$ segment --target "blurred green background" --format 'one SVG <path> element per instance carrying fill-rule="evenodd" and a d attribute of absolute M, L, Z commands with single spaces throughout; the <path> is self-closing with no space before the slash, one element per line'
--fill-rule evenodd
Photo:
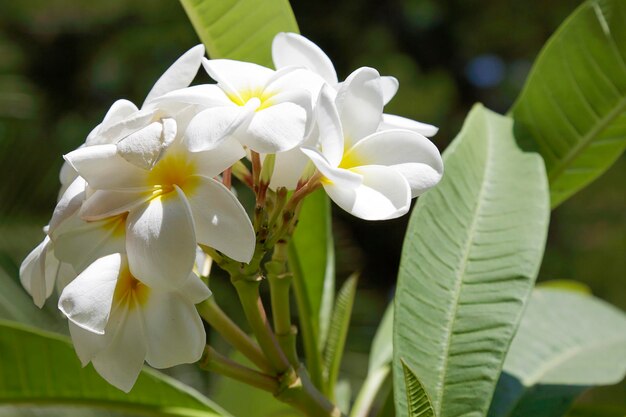
<path fill-rule="evenodd" d="M 155 80 L 182 52 L 199 42 L 180 5 L 175 1 L 136 0 L 96 2 L 89 0 L 0 1 L 0 205 L 0 272 L 14 276 L 23 257 L 43 238 L 41 227 L 47 223 L 56 201 L 61 156 L 82 143 L 90 129 L 100 121 L 113 101 L 124 97 L 140 105 Z M 529 1 L 505 0 L 320 0 L 313 2 L 298 1 L 292 4 L 303 34 L 321 46 L 333 60 L 342 79 L 359 66 L 367 65 L 400 79 L 400 91 L 385 111 L 441 126 L 434 141 L 442 151 L 458 131 L 472 103 L 480 101 L 493 110 L 505 113 L 516 97 L 541 46 L 560 23 L 580 2 L 576 0 Z M 626 199 L 623 187 L 626 179 L 626 157 L 622 157 L 602 178 L 553 211 L 548 246 L 539 279 L 571 279 L 587 284 L 596 295 L 626 310 Z M 378 223 L 359 221 L 336 209 L 334 223 L 339 281 L 358 268 L 362 273 L 343 374 L 357 381 L 364 371 L 363 364 L 374 330 L 393 291 L 404 230 L 408 218 Z M 592 389 L 579 402 L 626 407 L 626 383 L 616 387 Z"/>

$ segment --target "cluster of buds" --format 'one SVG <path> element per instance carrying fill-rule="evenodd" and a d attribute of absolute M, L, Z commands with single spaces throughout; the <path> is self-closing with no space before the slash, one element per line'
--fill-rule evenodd
<path fill-rule="evenodd" d="M 65 155 L 65 164 L 61 172 L 62 190 L 43 242 L 28 255 L 20 269 L 22 284 L 40 307 L 56 288 L 59 293 L 59 309 L 69 320 L 70 332 L 77 354 L 84 365 L 90 362 L 108 382 L 125 391 L 130 391 L 145 361 L 156 369 L 199 361 L 207 349 L 202 317 L 219 330 L 263 370 L 275 374 L 297 363 L 292 353 L 274 346 L 272 330 L 260 319 L 254 286 L 262 275 L 281 277 L 286 272 L 284 247 L 294 229 L 301 200 L 320 187 L 339 207 L 366 220 L 392 219 L 408 212 L 411 200 L 440 181 L 444 169 L 439 151 L 427 138 L 437 132 L 435 127 L 382 112 L 384 106 L 396 94 L 398 82 L 364 66 L 340 83 L 330 60 L 316 45 L 298 34 L 280 33 L 274 40 L 272 51 L 276 70 L 245 62 L 204 58 L 204 48 L 198 45 L 184 54 L 158 80 L 140 108 L 125 99 L 114 103 L 102 121 L 79 148 Z M 231 275 L 259 345 L 246 339 L 211 301 L 203 260 L 212 259 Z M 250 187 L 257 196 L 253 216 L 249 216 L 232 189 L 233 178 Z M 216 83 L 189 86 L 202 66 Z M 271 302 L 280 308 L 281 296 Z"/>

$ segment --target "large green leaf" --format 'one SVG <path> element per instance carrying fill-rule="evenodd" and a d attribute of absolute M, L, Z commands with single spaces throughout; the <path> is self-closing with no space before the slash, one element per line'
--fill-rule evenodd
<path fill-rule="evenodd" d="M 300 321 L 300 329 L 303 339 L 308 370 L 315 385 L 321 388 L 323 367 L 321 353 L 323 349 L 330 324 L 333 306 L 335 284 L 334 275 L 334 250 L 332 232 L 330 201 L 323 190 L 318 190 L 305 199 L 300 212 L 298 225 L 289 248 L 289 264 L 294 277 L 294 288 L 300 316 L 305 319 Z"/>
<path fill-rule="evenodd" d="M 521 151 L 512 135 L 513 121 L 477 105 L 471 111 L 459 135 L 444 154 L 445 173 L 442 182 L 419 199 L 410 221 L 404 244 L 395 301 L 394 340 L 394 389 L 398 416 L 406 416 L 406 391 L 400 357 L 416 372 L 431 397 L 437 417 L 478 416 L 487 412 L 506 352 L 521 317 L 524 305 L 530 294 L 543 252 L 549 217 L 549 197 L 544 165 L 539 155 Z"/>
<path fill-rule="evenodd" d="M 504 368 L 489 415 L 493 417 L 519 417 L 531 415 L 535 417 L 561 417 L 579 394 L 591 386 L 614 384 L 623 379 L 626 373 L 626 314 L 598 299 L 582 293 L 543 287 L 534 291 L 505 361 Z"/>
<path fill-rule="evenodd" d="M 133 390 L 128 395 L 110 385 L 99 376 L 92 367 L 82 368 L 71 345 L 63 336 L 41 331 L 12 322 L 0 321 L 0 405 L 66 405 L 122 411 L 135 415 L 174 417 L 207 417 L 228 415 L 199 393 L 168 377 L 146 368 L 141 374 Z"/>
<path fill-rule="evenodd" d="M 626 4 L 623 0 L 591 0 L 584 3 L 561 27 L 546 45 L 537 60 L 522 93 L 511 111 L 516 123 L 516 135 L 532 137 L 545 160 L 550 184 L 552 205 L 557 205 L 600 175 L 619 157 L 626 145 Z"/>
<path fill-rule="evenodd" d="M 298 27 L 288 0 L 180 0 L 188 16 L 200 38 L 205 45 L 211 58 L 226 58 L 254 62 L 268 67 L 272 67 L 271 52 L 271 41 L 278 32 L 298 32 Z"/>

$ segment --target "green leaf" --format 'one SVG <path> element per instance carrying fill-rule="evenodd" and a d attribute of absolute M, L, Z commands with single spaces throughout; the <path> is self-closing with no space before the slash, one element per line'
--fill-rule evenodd
<path fill-rule="evenodd" d="M 394 340 L 394 389 L 398 416 L 406 416 L 406 392 L 400 358 L 416 371 L 431 397 L 436 414 L 440 417 L 477 416 L 486 414 L 510 342 L 515 332 L 538 271 L 545 243 L 549 214 L 549 198 L 544 166 L 540 155 L 522 152 L 512 135 L 513 121 L 477 105 L 471 111 L 460 133 L 444 154 L 445 174 L 442 182 L 419 199 L 411 217 L 404 244 L 395 301 Z"/>
<path fill-rule="evenodd" d="M 552 288 L 539 288 L 534 291 L 505 361 L 504 368 L 489 415 L 493 417 L 518 417 L 531 415 L 535 417 L 561 417 L 579 394 L 591 386 L 616 384 L 626 376 L 626 314 L 605 302 L 586 294 Z"/>
<path fill-rule="evenodd" d="M 331 206 L 328 198 L 323 190 L 318 190 L 304 200 L 299 216 L 299 222 L 289 247 L 289 267 L 294 276 L 293 284 L 300 317 L 305 319 L 300 321 L 300 328 L 304 344 L 307 366 L 313 382 L 318 388 L 322 388 L 323 374 L 322 351 L 326 341 L 332 313 L 335 287 L 334 274 L 334 250 L 331 219 Z"/>
<path fill-rule="evenodd" d="M 327 374 L 327 393 L 334 393 L 334 388 L 338 378 L 340 366 L 350 322 L 352 310 L 356 293 L 358 278 L 358 274 L 352 274 L 343 285 L 338 294 L 333 313 L 327 341 L 324 351 L 324 361 Z"/>
<path fill-rule="evenodd" d="M 409 417 L 435 417 L 434 409 L 429 397 L 423 386 L 412 370 L 410 368 L 404 361 L 401 361 L 403 376 L 405 381 L 407 401 L 407 409 Z"/>
<path fill-rule="evenodd" d="M 275 35 L 280 32 L 298 32 L 298 26 L 290 6 L 288 0 L 265 0 L 261 2 L 257 0 L 180 0 L 194 28 L 207 49 L 210 58 L 226 58 L 247 61 L 270 67 L 272 66 L 271 53 L 271 43 Z"/>
<path fill-rule="evenodd" d="M 77 406 L 127 412 L 136 415 L 172 417 L 210 417 L 227 415 L 217 406 L 197 392 L 174 380 L 148 368 L 143 369 L 133 390 L 128 395 L 110 385 L 99 376 L 91 366 L 82 368 L 73 348 L 67 339 L 62 336 L 28 327 L 12 322 L 0 320 L 0 405 Z"/>
<path fill-rule="evenodd" d="M 527 139 L 534 139 L 535 145 L 545 159 L 550 184 L 552 207 L 556 206 L 599 176 L 612 165 L 626 147 L 626 24 L 626 3 L 622 0 L 592 0 L 586 2 L 573 13 L 547 43 L 536 61 L 523 91 L 511 111 L 516 123 L 516 134 Z"/>

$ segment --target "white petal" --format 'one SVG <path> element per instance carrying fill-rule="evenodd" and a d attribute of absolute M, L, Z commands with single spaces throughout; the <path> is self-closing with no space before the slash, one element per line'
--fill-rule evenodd
<path fill-rule="evenodd" d="M 123 216 L 118 216 L 91 222 L 87 222 L 74 215 L 68 219 L 57 228 L 52 236 L 54 240 L 54 251 L 59 260 L 71 264 L 75 271 L 79 273 L 96 260 L 106 255 L 125 251 L 125 220 Z"/>
<path fill-rule="evenodd" d="M 244 208 L 234 195 L 222 184 L 210 178 L 195 176 L 183 190 L 190 204 L 196 229 L 196 236 L 197 242 L 213 248 L 240 262 L 249 262 L 254 252 L 256 238 L 255 233 L 249 218 Z"/>
<path fill-rule="evenodd" d="M 59 200 L 55 208 L 51 219 L 49 223 L 49 228 L 48 233 L 52 233 L 62 222 L 77 211 L 81 206 L 85 198 L 85 188 L 87 184 L 82 177 L 77 177 L 68 187 Z"/>
<path fill-rule="evenodd" d="M 64 289 L 59 299 L 58 307 L 68 319 L 80 327 L 97 334 L 103 334 L 110 315 L 116 285 L 122 268 L 128 268 L 122 263 L 126 263 L 120 254 L 112 254 L 99 259 L 94 262 L 81 273 Z"/>
<path fill-rule="evenodd" d="M 219 86 L 228 94 L 238 96 L 243 92 L 255 91 L 263 88 L 271 78 L 275 71 L 256 64 L 226 59 L 215 59 L 211 60 L 203 59 L 202 64 L 209 76 L 218 82 Z"/>
<path fill-rule="evenodd" d="M 169 110 L 174 103 L 181 103 L 197 105 L 201 107 L 221 107 L 232 104 L 230 100 L 221 88 L 214 84 L 203 84 L 172 91 L 156 99 L 150 104 L 161 109 Z"/>
<path fill-rule="evenodd" d="M 352 169 L 363 177 L 363 184 L 355 188 L 343 187 L 335 183 L 324 183 L 324 188 L 331 199 L 344 210 L 357 217 L 367 220 L 382 220 L 395 218 L 407 213 L 410 207 L 411 192 L 407 181 L 394 169 L 388 167 L 371 165 Z"/>
<path fill-rule="evenodd" d="M 205 283 L 194 273 L 192 272 L 188 278 L 179 286 L 178 291 L 182 296 L 186 298 L 189 302 L 193 304 L 197 304 L 205 300 L 210 297 L 212 293 Z M 207 256 L 205 259 L 205 261 L 207 257 L 210 261 L 211 258 Z M 205 276 L 209 276 L 207 272 Z M 203 253 L 200 249 L 200 253 L 204 254 Z M 196 260 L 197 263 L 197 257 Z"/>
<path fill-rule="evenodd" d="M 111 337 L 107 334 L 102 335 L 94 333 L 84 329 L 70 321 L 68 321 L 70 334 L 74 348 L 80 360 L 83 367 L 87 365 L 97 354 L 105 348 L 110 341 Z"/>
<path fill-rule="evenodd" d="M 317 111 L 317 123 L 319 131 L 321 149 L 324 155 L 333 166 L 337 166 L 340 162 L 343 155 L 344 147 L 344 141 L 341 123 L 337 109 L 335 105 L 333 96 L 334 94 L 329 87 L 325 86 L 320 93 L 319 99 L 316 107 Z"/>
<path fill-rule="evenodd" d="M 184 142 L 186 146 L 191 152 L 195 152 L 213 149 L 218 146 L 231 136 L 244 123 L 254 114 L 254 110 L 249 107 L 243 107 L 232 105 L 227 107 L 220 107 L 210 108 L 199 113 L 192 119 L 188 125 L 184 135 Z"/>
<path fill-rule="evenodd" d="M 63 190 L 59 192 L 59 199 L 67 188 L 78 176 L 78 174 L 70 164 L 64 161 L 59 173 L 59 179 L 62 185 L 61 189 Z"/>
<path fill-rule="evenodd" d="M 200 66 L 205 50 L 203 45 L 197 45 L 185 53 L 168 68 L 155 84 L 145 99 L 144 106 L 156 98 L 174 90 L 180 89 L 188 86 L 194 79 Z"/>
<path fill-rule="evenodd" d="M 345 146 L 349 148 L 360 139 L 376 131 L 381 120 L 383 105 L 383 98 L 379 74 L 375 69 L 364 67 L 353 72 L 342 85 L 337 94 L 336 103 L 341 122 L 343 127 Z"/>
<path fill-rule="evenodd" d="M 93 366 L 100 375 L 111 384 L 125 392 L 129 392 L 133 386 L 142 368 L 147 352 L 145 337 L 140 309 L 115 311 L 109 321 L 115 323 L 119 320 L 114 316 L 120 314 L 119 325 L 107 327 L 106 334 L 111 333 L 109 344 L 92 359 Z"/>
<path fill-rule="evenodd" d="M 64 157 L 78 172 L 87 182 L 89 186 L 95 189 L 113 189 L 136 188 L 145 188 L 147 184 L 147 179 L 148 171 L 142 169 L 133 165 L 122 158 L 117 152 L 117 147 L 111 143 L 107 145 L 89 146 L 75 150 L 64 156 Z"/>
<path fill-rule="evenodd" d="M 84 202 L 79 212 L 79 217 L 87 221 L 93 221 L 100 220 L 127 212 L 148 200 L 152 195 L 152 190 L 143 192 L 134 190 L 123 190 L 119 191 L 111 190 L 95 190 Z"/>
<path fill-rule="evenodd" d="M 45 272 L 46 256 L 48 251 L 48 247 L 51 243 L 50 239 L 46 236 L 42 242 L 29 253 L 20 266 L 20 280 L 23 286 L 33 299 L 33 302 L 40 308 L 44 305 L 47 293 Z"/>
<path fill-rule="evenodd" d="M 411 130 L 417 133 L 419 133 L 427 137 L 432 137 L 438 132 L 438 128 L 432 125 L 416 121 L 400 116 L 388 114 L 383 114 L 381 123 L 378 128 L 378 131 L 394 129 L 404 129 Z"/>
<path fill-rule="evenodd" d="M 130 163 L 140 168 L 147 170 L 151 169 L 158 159 L 162 151 L 162 144 L 163 124 L 160 122 L 153 122 L 147 126 L 131 134 L 117 143 L 118 152 L 120 156 Z"/>
<path fill-rule="evenodd" d="M 94 138 L 94 140 L 86 144 L 89 146 L 107 144 L 113 144 L 117 142 L 121 139 L 155 121 L 158 118 L 157 109 L 145 109 L 133 113 L 113 124 L 107 127 L 102 127 L 99 132 L 98 136 Z"/>
<path fill-rule="evenodd" d="M 380 80 L 381 82 L 381 86 L 383 98 L 383 102 L 385 105 L 389 103 L 390 100 L 394 97 L 398 90 L 399 86 L 399 82 L 395 77 L 389 76 L 381 76 Z"/>
<path fill-rule="evenodd" d="M 210 150 L 190 153 L 189 158 L 194 161 L 196 169 L 198 174 L 208 177 L 214 177 L 220 174 L 225 170 L 241 159 L 246 156 L 246 152 L 238 141 L 234 139 L 226 139 L 221 145 L 214 149 Z"/>
<path fill-rule="evenodd" d="M 336 72 L 332 63 L 328 56 L 315 44 L 303 36 L 293 33 L 280 33 L 275 36 L 272 45 L 272 58 L 277 69 L 291 65 L 302 66 L 313 72 L 319 74 L 328 84 L 335 85 L 338 81 Z"/>
<path fill-rule="evenodd" d="M 443 174 L 443 162 L 437 147 L 425 137 L 412 131 L 404 130 L 385 130 L 369 136 L 360 141 L 344 157 L 356 165 L 379 165 L 392 166 L 406 178 L 411 188 L 413 197 L 419 195 L 439 182 Z"/>
<path fill-rule="evenodd" d="M 362 179 L 360 175 L 345 169 L 335 167 L 331 166 L 326 158 L 315 149 L 307 148 L 302 147 L 301 150 L 309 157 L 316 167 L 325 178 L 327 183 L 332 183 L 343 188 L 353 188 L 358 186 L 362 183 Z"/>
<path fill-rule="evenodd" d="M 138 279 L 150 286 L 172 287 L 177 285 L 188 277 L 192 270 L 195 258 L 196 240 L 193 221 L 189 205 L 183 193 L 178 187 L 174 186 L 175 190 L 169 193 L 150 200 L 149 203 L 130 211 L 127 221 L 127 252 L 131 272 Z"/>
<path fill-rule="evenodd" d="M 293 148 L 298 145 L 304 140 L 307 126 L 308 111 L 300 105 L 289 102 L 284 102 L 278 104 L 272 105 L 256 112 L 244 132 L 237 132 L 237 136 L 242 144 L 246 145 L 256 152 L 263 153 L 273 153 L 285 151 Z"/>
<path fill-rule="evenodd" d="M 194 305 L 180 294 L 172 292 L 153 291 L 150 297 L 142 309 L 144 316 L 147 350 L 146 361 L 155 368 L 166 368 L 185 363 L 193 363 L 198 361 L 202 355 L 206 342 L 206 335 L 202 321 Z"/>
<path fill-rule="evenodd" d="M 115 101 L 106 114 L 101 124 L 98 125 L 88 136 L 85 142 L 88 146 L 99 144 L 109 143 L 107 137 L 101 136 L 103 132 L 107 132 L 111 127 L 130 117 L 139 110 L 132 102 L 124 99 Z"/>
<path fill-rule="evenodd" d="M 162 141 L 162 149 L 164 150 L 172 144 L 176 138 L 177 133 L 178 133 L 176 120 L 172 118 L 162 118 L 161 123 L 163 124 Z"/>
<path fill-rule="evenodd" d="M 274 190 L 280 187 L 285 187 L 289 190 L 294 190 L 297 186 L 298 182 L 304 174 L 305 169 L 310 162 L 310 159 L 298 148 L 294 148 L 294 149 L 276 154 L 275 165 L 270 184 L 270 188 Z"/>

